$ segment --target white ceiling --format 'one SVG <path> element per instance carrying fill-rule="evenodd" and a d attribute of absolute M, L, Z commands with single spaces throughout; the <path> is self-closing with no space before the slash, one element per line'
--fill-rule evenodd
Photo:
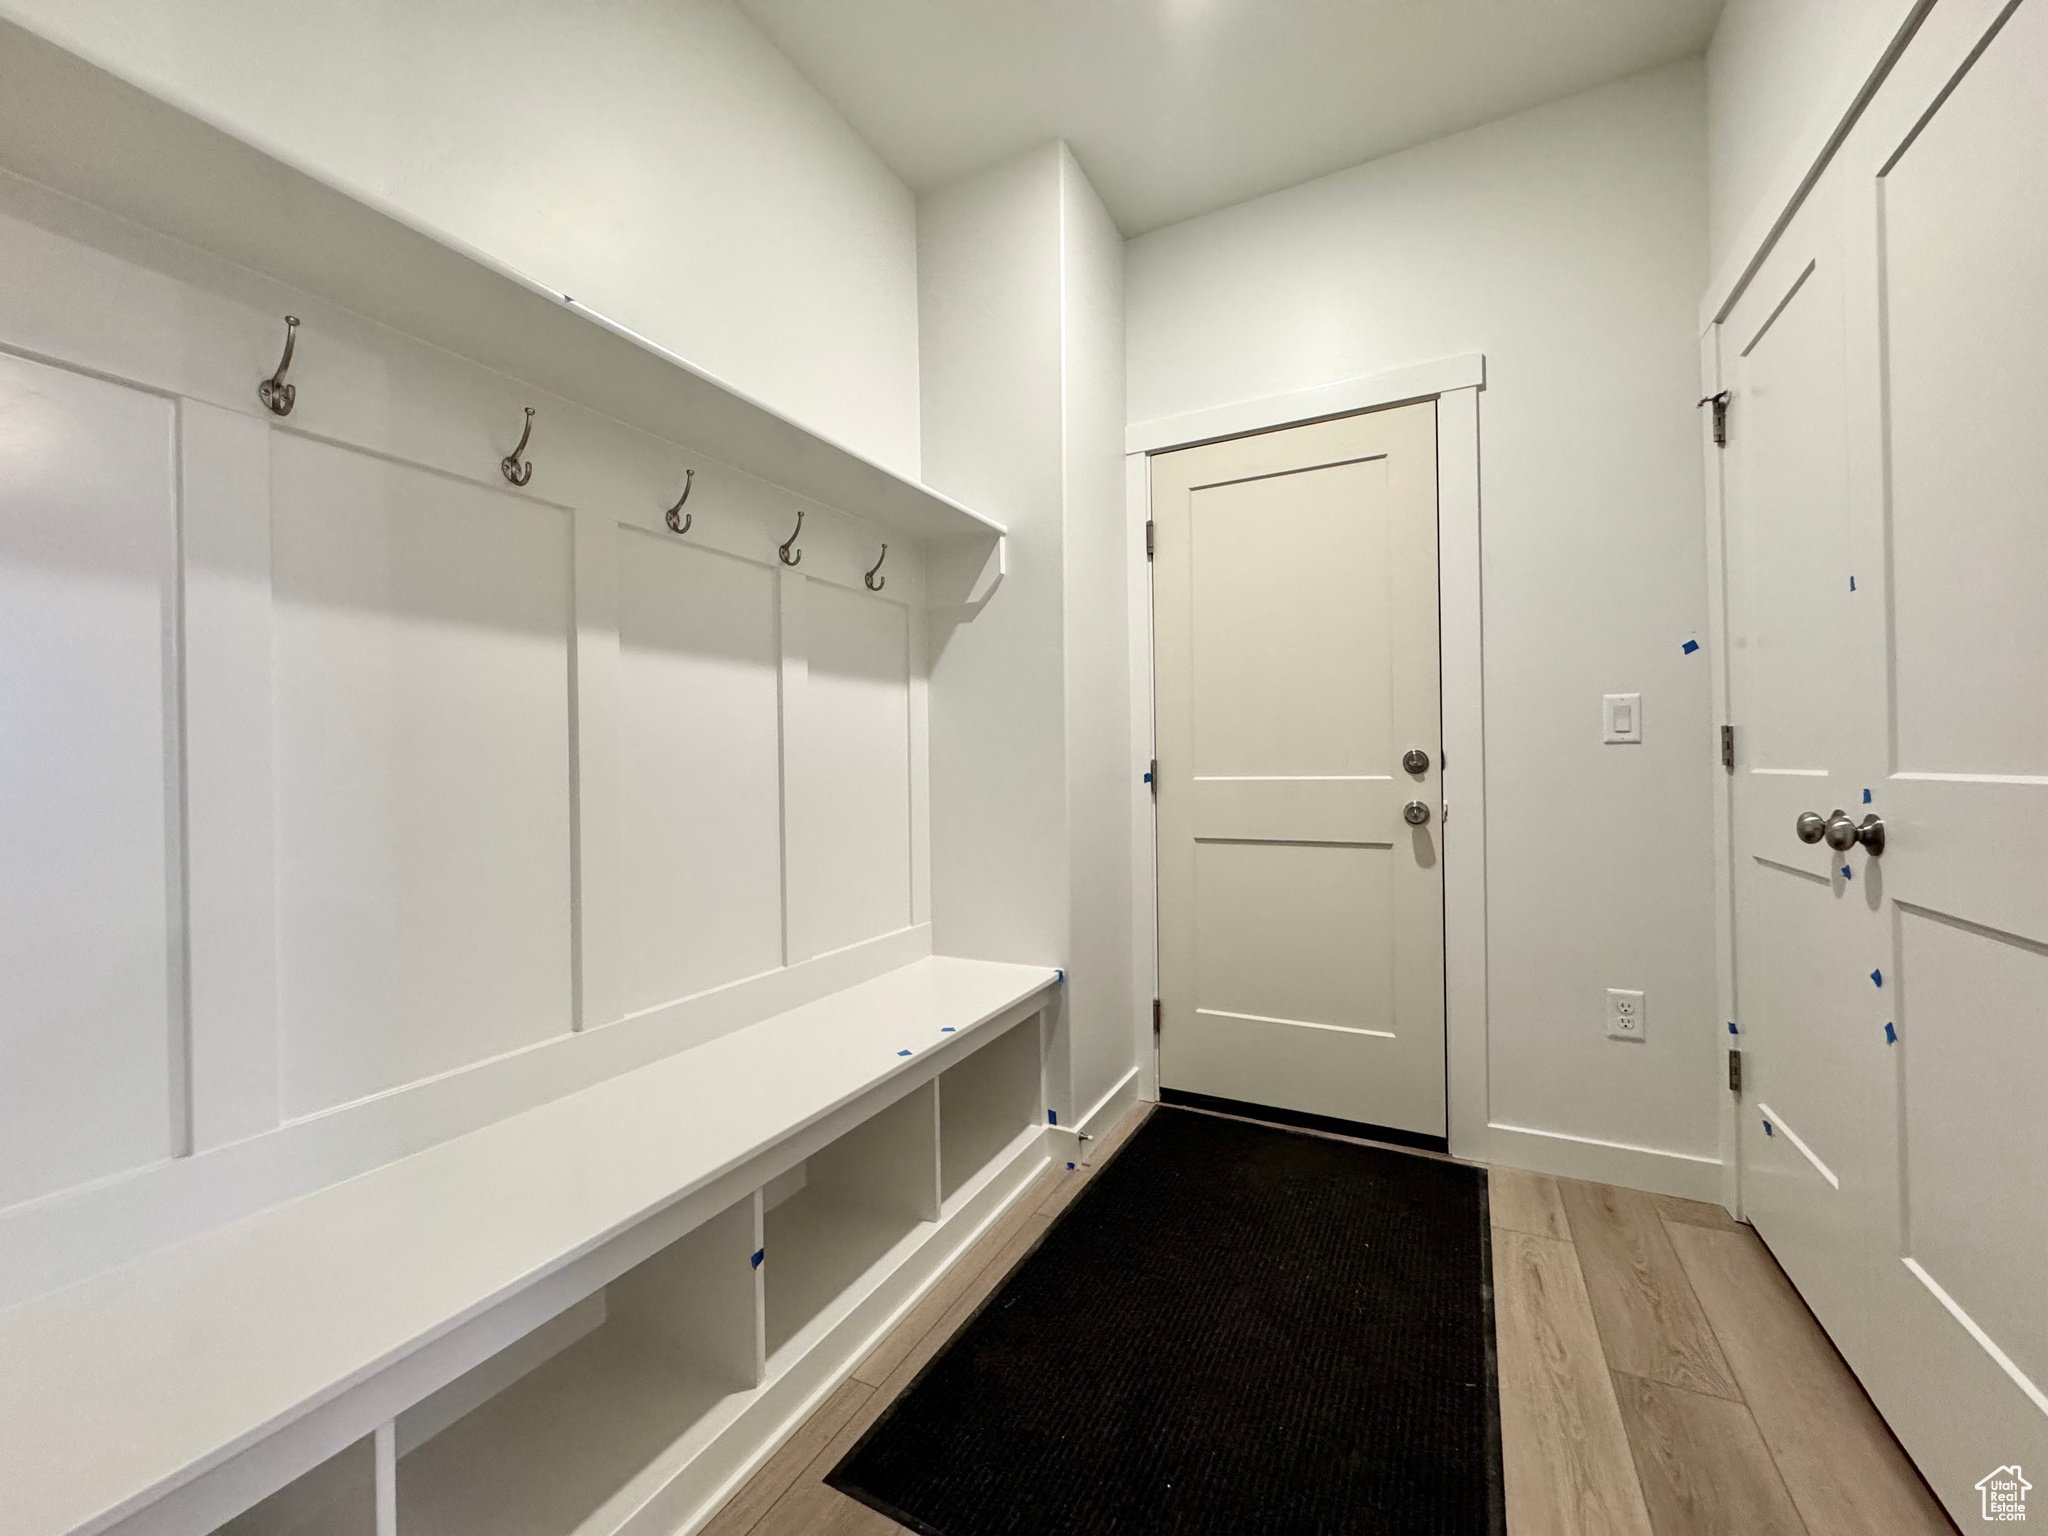
<path fill-rule="evenodd" d="M 1705 50 L 1723 0 L 742 0 L 738 2 L 908 184 L 922 192 L 1055 137 L 1067 139 L 1125 234 L 1144 232 Z"/>

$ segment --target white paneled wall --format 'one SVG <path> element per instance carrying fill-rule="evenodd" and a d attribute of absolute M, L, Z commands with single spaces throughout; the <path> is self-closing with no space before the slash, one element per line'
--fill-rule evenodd
<path fill-rule="evenodd" d="M 170 402 L 134 389 L 9 356 L 0 363 L 0 777 L 0 1204 L 165 1157 L 184 1137 L 176 917 L 174 635 L 175 443 Z"/>
<path fill-rule="evenodd" d="M 618 530 L 620 685 L 620 861 L 623 1004 L 627 1012 L 640 1011 L 780 966 L 783 956 L 777 578 L 771 569 L 634 528 Z"/>
<path fill-rule="evenodd" d="M 797 568 L 777 559 L 799 503 L 790 492 L 0 174 L 0 422 L 0 903 L 0 1305 L 196 1225 L 309 1189 L 928 954 L 922 551 L 894 544 L 878 592 L 861 582 L 887 534 L 809 502 Z M 255 401 L 290 312 L 301 316 L 294 414 L 276 421 Z M 497 469 L 528 404 L 537 407 L 530 487 L 510 487 Z M 696 470 L 687 537 L 662 526 L 687 467 Z"/>
<path fill-rule="evenodd" d="M 571 527 L 566 511 L 414 466 L 280 431 L 271 448 L 277 930 L 283 1115 L 291 1119 L 492 1057 L 572 1029 L 570 926 L 570 767 Z"/>

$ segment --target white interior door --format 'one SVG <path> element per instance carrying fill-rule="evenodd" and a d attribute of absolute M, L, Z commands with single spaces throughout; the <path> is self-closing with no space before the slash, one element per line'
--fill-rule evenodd
<path fill-rule="evenodd" d="M 1741 1141 L 1744 1206 L 1958 1521 L 1980 1524 L 1987 1474 L 2048 1467 L 2048 1116 L 2048 610 L 2048 289 L 2048 0 L 1966 0 L 1936 8 L 1721 332 L 1723 376 L 1733 393 L 1727 466 L 1731 680 L 1740 756 L 1734 791 L 1737 999 L 1748 1063 Z M 1801 842 L 1797 816 L 1841 812 L 1840 837 L 1876 815 L 1884 846 Z"/>
<path fill-rule="evenodd" d="M 1158 455 L 1151 461 L 1155 556 L 1161 990 L 1160 1082 L 1165 1092 L 1365 1125 L 1436 1141 L 1446 1135 L 1434 404 L 1423 403 Z"/>

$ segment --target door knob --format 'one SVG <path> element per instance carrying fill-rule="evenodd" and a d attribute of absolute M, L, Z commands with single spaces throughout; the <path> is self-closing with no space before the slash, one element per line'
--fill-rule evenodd
<path fill-rule="evenodd" d="M 1854 821 L 1847 812 L 1837 809 L 1824 819 L 1816 812 L 1803 812 L 1795 821 L 1795 831 L 1801 841 L 1810 844 L 1825 840 L 1830 848 L 1845 853 L 1861 843 L 1872 857 L 1881 856 L 1886 844 L 1886 831 L 1881 818 L 1875 813 L 1868 814 L 1860 824 Z"/>
<path fill-rule="evenodd" d="M 1412 826 L 1423 826 L 1430 820 L 1430 809 L 1422 800 L 1412 800 L 1404 805 L 1402 815 L 1405 822 Z"/>
<path fill-rule="evenodd" d="M 1419 775 L 1427 771 L 1430 765 L 1430 758 L 1428 753 L 1418 748 L 1410 748 L 1401 758 L 1401 767 L 1410 775 Z"/>

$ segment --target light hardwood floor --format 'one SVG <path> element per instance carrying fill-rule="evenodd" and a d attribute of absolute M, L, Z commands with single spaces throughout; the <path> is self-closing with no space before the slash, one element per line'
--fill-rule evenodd
<path fill-rule="evenodd" d="M 1914 1536 L 1955 1530 L 1756 1235 L 1714 1206 L 1499 1167 L 1489 1171 L 1505 1481 L 1510 1536 L 1845 1536 L 1850 1533 Z M 901 1527 L 824 1485 L 824 1476 L 1030 1249 L 1094 1169 L 1049 1171 L 977 1242 L 705 1528 L 705 1536 L 900 1536 Z M 1098 1168 L 1151 1109 L 1143 1105 L 1098 1146 Z"/>

